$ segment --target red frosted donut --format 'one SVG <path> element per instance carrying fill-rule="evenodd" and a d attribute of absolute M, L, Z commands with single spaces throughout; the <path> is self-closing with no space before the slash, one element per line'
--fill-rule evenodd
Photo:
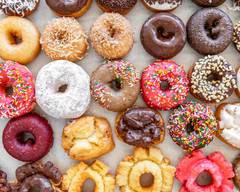
<path fill-rule="evenodd" d="M 11 61 L 8 61 L 4 63 L 0 63 L 0 118 L 11 118 L 19 116 L 27 113 L 31 111 L 35 105 L 35 89 L 33 75 L 28 68 L 15 62 Z"/>
<path fill-rule="evenodd" d="M 16 118 L 10 120 L 7 124 L 3 131 L 2 139 L 4 147 L 9 154 L 13 157 L 21 161 L 27 162 L 31 162 L 39 160 L 47 154 L 52 146 L 53 142 L 53 132 L 51 127 L 46 119 L 42 117 L 37 114 L 28 114 L 23 116 Z"/>
<path fill-rule="evenodd" d="M 168 110 L 174 108 L 183 103 L 187 96 L 189 91 L 188 85 L 189 81 L 183 67 L 177 64 L 171 60 L 158 60 L 146 67 L 142 74 L 141 83 L 142 96 L 147 105 L 156 109 L 164 110 Z"/>

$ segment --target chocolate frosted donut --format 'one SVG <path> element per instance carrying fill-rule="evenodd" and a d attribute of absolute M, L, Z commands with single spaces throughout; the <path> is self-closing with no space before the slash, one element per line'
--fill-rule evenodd
<path fill-rule="evenodd" d="M 168 1 L 164 0 L 142 0 L 143 4 L 149 9 L 153 11 L 168 11 L 172 10 L 176 8 L 180 5 L 181 5 L 182 1 L 183 0 L 166 0 Z"/>
<path fill-rule="evenodd" d="M 191 47 L 201 54 L 206 55 L 211 54 L 209 55 L 214 55 L 223 52 L 227 48 L 230 43 L 232 39 L 233 31 L 233 26 L 232 22 L 230 18 L 226 13 L 221 10 L 217 8 L 205 8 L 198 11 L 192 15 L 187 24 L 187 30 L 188 40 Z"/>
<path fill-rule="evenodd" d="M 193 0 L 193 2 L 200 6 L 205 7 L 216 7 L 220 5 L 226 1 L 224 0 Z"/>
<path fill-rule="evenodd" d="M 116 122 L 116 130 L 119 137 L 125 142 L 130 145 L 133 145 L 139 147 L 148 147 L 152 145 L 157 144 L 163 141 L 165 132 L 164 127 L 164 122 L 160 113 L 152 109 L 143 107 L 135 107 L 137 108 L 133 108 L 129 109 L 123 113 L 118 116 Z"/>
<path fill-rule="evenodd" d="M 157 13 L 159 14 L 155 14 L 148 19 L 144 24 L 141 31 L 141 41 L 144 48 L 148 53 L 157 58 L 162 59 L 166 59 L 174 57 L 175 55 L 181 51 L 185 44 L 186 40 L 186 33 L 184 23 L 176 16 L 170 13 Z"/>

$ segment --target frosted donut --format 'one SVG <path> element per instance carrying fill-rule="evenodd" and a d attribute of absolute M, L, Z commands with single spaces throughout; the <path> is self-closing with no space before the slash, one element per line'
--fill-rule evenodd
<path fill-rule="evenodd" d="M 14 16 L 9 17 L 5 18 L 4 19 L 0 21 L 0 57 L 5 60 L 12 60 L 18 62 L 22 64 L 27 64 L 34 60 L 37 56 L 40 50 L 40 34 L 38 30 L 31 21 L 30 21 L 26 19 Z"/>
<path fill-rule="evenodd" d="M 59 61 L 54 61 L 44 66 L 39 72 L 36 79 L 36 96 L 37 102 L 44 112 L 53 117 L 58 118 L 76 118 L 81 116 L 87 109 L 90 102 L 90 79 L 87 73 L 79 66 L 69 61 L 63 60 L 57 60 Z"/>
<path fill-rule="evenodd" d="M 121 15 L 117 13 L 105 13 L 99 17 L 96 21 L 91 28 L 90 35 L 90 39 L 93 47 L 98 54 L 107 59 L 118 59 L 122 58 L 128 54 L 132 48 L 133 46 L 133 33 L 132 28 L 129 22 L 126 18 Z"/>

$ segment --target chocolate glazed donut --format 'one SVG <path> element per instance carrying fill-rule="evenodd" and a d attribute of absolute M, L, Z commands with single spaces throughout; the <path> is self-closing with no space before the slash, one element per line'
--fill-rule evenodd
<path fill-rule="evenodd" d="M 205 7 L 216 7 L 224 3 L 226 1 L 224 0 L 193 0 L 193 2 L 200 6 Z"/>
<path fill-rule="evenodd" d="M 221 10 L 217 8 L 205 8 L 198 11 L 192 15 L 187 24 L 187 30 L 188 40 L 191 47 L 201 54 L 206 55 L 210 54 L 211 55 L 215 55 L 220 53 L 224 51 L 228 46 L 231 42 L 233 33 L 233 26 L 232 22 L 230 18 L 226 13 Z"/>
<path fill-rule="evenodd" d="M 144 48 L 149 54 L 157 58 L 162 59 L 166 59 L 174 57 L 175 55 L 181 51 L 185 44 L 186 40 L 186 33 L 184 23 L 176 16 L 170 13 L 157 13 L 159 14 L 155 14 L 148 19 L 144 24 L 141 31 L 141 41 Z"/>

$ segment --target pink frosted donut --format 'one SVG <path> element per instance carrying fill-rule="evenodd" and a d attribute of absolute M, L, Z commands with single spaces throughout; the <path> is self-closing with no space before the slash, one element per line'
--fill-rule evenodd
<path fill-rule="evenodd" d="M 23 115 L 31 111 L 35 105 L 35 89 L 33 76 L 29 69 L 23 65 L 12 61 L 7 61 L 4 63 L 0 63 L 0 118 L 11 118 Z"/>

